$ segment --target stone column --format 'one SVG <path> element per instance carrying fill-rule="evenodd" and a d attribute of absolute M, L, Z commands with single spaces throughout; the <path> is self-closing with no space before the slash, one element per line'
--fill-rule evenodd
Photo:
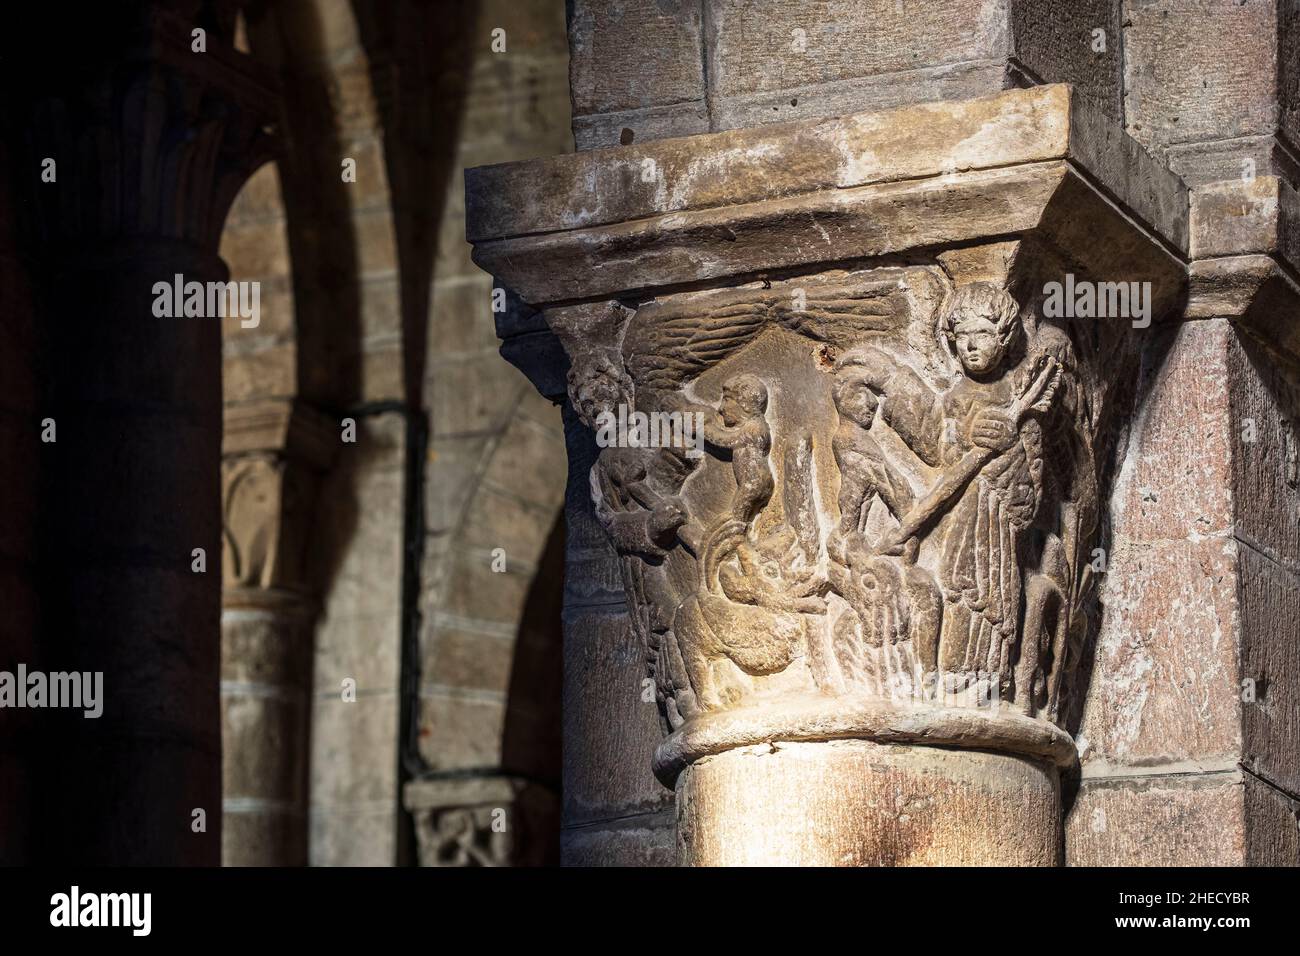
<path fill-rule="evenodd" d="M 570 441 L 600 448 L 590 475 L 574 474 L 618 555 L 631 633 L 618 656 L 649 665 L 620 686 L 589 691 L 657 702 L 664 736 L 651 761 L 656 775 L 676 792 L 677 858 L 682 864 L 1058 864 L 1061 844 L 1060 768 L 1074 763 L 1074 742 L 1063 728 L 1093 611 L 1094 558 L 1110 460 L 1138 374 L 1139 329 L 1171 309 L 1183 284 L 1187 191 L 1085 97 L 1052 85 L 958 101 L 709 134 L 467 172 L 468 229 L 476 261 L 543 313 L 569 360 Z M 1131 309 L 1076 307 L 1078 283 L 1133 282 Z M 630 719 L 586 732 L 613 744 L 635 736 Z M 566 635 L 566 684 L 586 667 Z"/>
<path fill-rule="evenodd" d="M 1300 759 L 1300 668 L 1295 651 L 1300 630 L 1300 486 L 1295 465 L 1300 408 L 1300 289 L 1295 281 L 1300 260 L 1298 176 L 1293 145 L 1300 134 L 1300 6 L 1293 0 L 1244 4 L 1207 2 L 1124 3 L 1127 129 L 1190 186 L 1189 291 L 1179 322 L 1151 338 L 1144 355 L 1140 404 L 1110 506 L 1106 607 L 1078 732 L 1082 778 L 1067 821 L 1067 859 L 1073 865 L 1294 865 L 1300 861 Z"/>
<path fill-rule="evenodd" d="M 223 740 L 223 862 L 228 865 L 303 865 L 306 861 L 306 777 L 313 627 L 319 606 L 307 561 L 320 474 L 328 468 L 338 443 L 336 424 L 318 412 L 291 401 L 265 401 L 226 409 L 223 448 L 223 578 L 221 691 Z"/>
<path fill-rule="evenodd" d="M 86 9 L 70 33 L 61 9 L 25 13 L 18 58 L 39 57 L 41 67 L 10 78 L 12 134 L 22 143 L 14 179 L 23 184 L 25 240 L 35 263 L 40 418 L 53 419 L 57 440 L 39 446 L 40 501 L 37 513 L 40 666 L 52 671 L 103 672 L 103 714 L 96 720 L 68 711 L 41 713 L 38 814 L 31 850 L 48 864 L 217 864 L 220 844 L 220 730 L 218 704 L 221 395 L 219 318 L 159 316 L 154 288 L 158 282 L 225 280 L 227 271 L 215 252 L 225 212 L 240 186 L 267 155 L 265 123 L 272 93 L 232 45 L 236 4 L 133 3 Z"/>

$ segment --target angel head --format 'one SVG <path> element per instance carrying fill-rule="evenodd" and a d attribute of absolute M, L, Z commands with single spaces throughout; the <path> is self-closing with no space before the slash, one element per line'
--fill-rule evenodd
<path fill-rule="evenodd" d="M 997 370 L 1015 342 L 1021 328 L 1018 305 L 1012 296 L 994 284 L 986 282 L 976 282 L 961 286 L 950 297 L 939 320 L 939 332 L 950 343 L 967 374 L 974 377 L 980 377 Z"/>
<path fill-rule="evenodd" d="M 729 427 L 764 415 L 768 401 L 768 393 L 766 385 L 756 375 L 745 373 L 729 379 L 723 386 L 720 410 L 724 421 Z"/>

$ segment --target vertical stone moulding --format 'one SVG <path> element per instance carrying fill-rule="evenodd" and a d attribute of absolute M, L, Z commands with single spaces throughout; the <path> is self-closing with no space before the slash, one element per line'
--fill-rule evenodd
<path fill-rule="evenodd" d="M 664 734 L 652 760 L 657 777 L 676 792 L 678 862 L 685 864 L 1060 864 L 1060 770 L 1076 760 L 1065 719 L 1091 624 L 1094 549 L 1111 445 L 1138 363 L 1132 318 L 1062 315 L 1046 301 L 1052 282 L 1139 282 L 1156 317 L 1170 309 L 1182 282 L 1186 228 L 1184 187 L 1062 86 L 1046 86 L 977 99 L 671 140 L 467 172 L 468 229 L 478 263 L 544 312 L 568 359 L 568 402 L 602 449 L 589 477 L 595 512 L 619 555 L 632 630 L 658 702 Z"/>

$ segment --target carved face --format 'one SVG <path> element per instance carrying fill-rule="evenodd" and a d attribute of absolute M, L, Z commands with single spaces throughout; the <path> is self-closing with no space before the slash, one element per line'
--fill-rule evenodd
<path fill-rule="evenodd" d="M 953 339 L 958 356 L 965 370 L 971 375 L 982 375 L 993 371 L 1001 362 L 1005 349 L 996 325 L 991 319 L 981 316 L 964 317 L 954 326 Z"/>
<path fill-rule="evenodd" d="M 720 413 L 725 423 L 730 427 L 763 414 L 767 403 L 766 387 L 754 376 L 744 375 L 729 382 L 723 387 L 720 408 Z"/>
<path fill-rule="evenodd" d="M 837 395 L 839 412 L 863 428 L 869 428 L 875 416 L 879 400 L 865 382 L 858 382 L 847 386 Z"/>

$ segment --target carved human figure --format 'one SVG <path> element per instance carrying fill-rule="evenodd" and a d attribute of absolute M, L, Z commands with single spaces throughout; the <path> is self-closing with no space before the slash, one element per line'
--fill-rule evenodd
<path fill-rule="evenodd" d="M 667 455 L 666 451 L 611 446 L 603 451 L 592 473 L 593 490 L 597 516 L 621 552 L 656 558 L 663 557 L 674 542 L 677 529 L 688 519 L 679 497 L 664 494 L 652 487 L 650 465 Z"/>
<path fill-rule="evenodd" d="M 832 393 L 839 419 L 839 424 L 832 442 L 833 452 L 840 475 L 839 507 L 841 515 L 839 533 L 845 539 L 860 531 L 872 498 L 878 494 L 893 515 L 899 517 L 909 510 L 913 502 L 913 494 L 907 483 L 897 472 L 869 432 L 879 407 L 879 400 L 871 387 L 871 375 L 853 361 L 853 353 L 848 353 L 848 362 L 841 358 Z"/>
<path fill-rule="evenodd" d="M 720 406 L 712 419 L 706 419 L 704 432 L 706 441 L 730 452 L 737 489 L 732 504 L 730 519 L 747 525 L 769 500 L 774 488 L 774 479 L 768 459 L 771 448 L 771 432 L 765 417 L 768 401 L 768 388 L 756 375 L 744 373 L 727 380 L 723 385 Z"/>
<path fill-rule="evenodd" d="M 961 680 L 982 673 L 1007 678 L 1021 607 L 1019 537 L 1033 520 L 1042 495 L 1042 433 L 1035 416 L 1050 408 L 1060 374 L 1051 358 L 1013 360 L 1022 333 L 1017 302 L 1005 291 L 983 282 L 957 288 L 940 317 L 938 331 L 953 349 L 963 374 L 947 392 L 938 391 L 908 367 L 900 366 L 879 350 L 865 349 L 860 359 L 874 389 L 888 396 L 882 413 L 886 421 L 925 463 L 942 470 L 937 484 L 901 520 L 899 530 L 885 550 L 902 553 L 911 537 L 933 526 L 941 539 L 939 578 L 945 600 L 938 658 L 940 670 Z"/>

